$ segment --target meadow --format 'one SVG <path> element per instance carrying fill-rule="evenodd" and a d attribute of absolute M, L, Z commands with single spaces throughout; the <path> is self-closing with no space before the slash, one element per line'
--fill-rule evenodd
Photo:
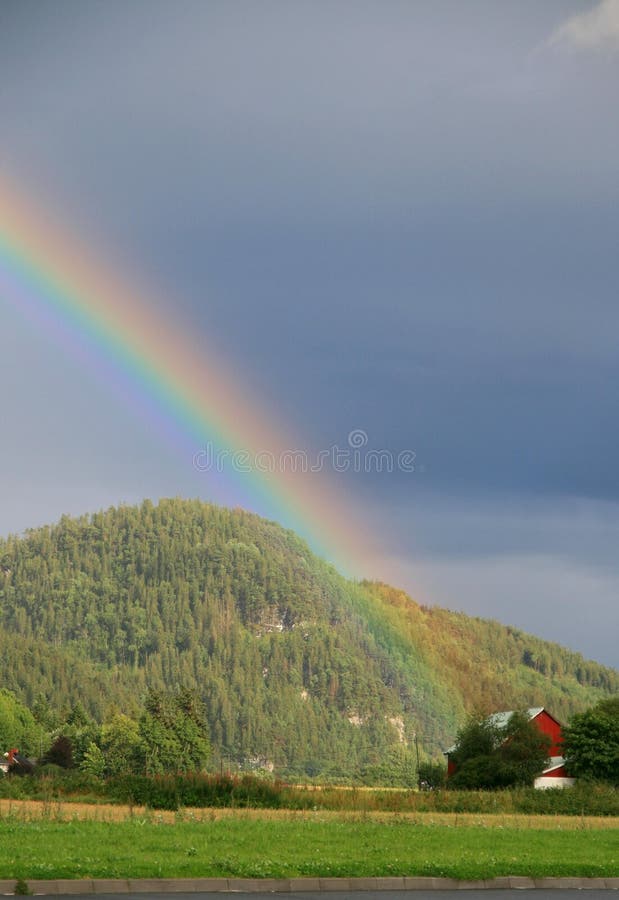
<path fill-rule="evenodd" d="M 206 809 L 154 812 L 142 808 L 54 802 L 3 800 L 0 809 L 0 879 L 187 877 L 269 877 L 326 876 L 336 877 L 410 875 L 475 879 L 505 875 L 619 877 L 619 820 L 615 817 L 533 816 L 443 813 L 411 813 Z"/>

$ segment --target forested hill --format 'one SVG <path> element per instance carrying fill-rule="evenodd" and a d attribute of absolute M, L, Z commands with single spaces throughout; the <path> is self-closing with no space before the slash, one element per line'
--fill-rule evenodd
<path fill-rule="evenodd" d="M 544 705 L 562 719 L 619 689 L 619 673 L 559 647 L 493 622 L 415 604 L 406 594 L 380 584 L 349 582 L 321 560 L 293 533 L 247 512 L 223 509 L 196 501 L 170 500 L 110 510 L 77 519 L 63 517 L 58 524 L 0 541 L 0 683 L 29 705 L 46 704 L 63 713 L 78 701 L 100 721 L 116 708 L 134 714 L 146 689 L 196 688 L 206 702 L 214 753 L 241 761 L 267 759 L 284 773 L 344 775 L 391 761 L 405 763 L 416 733 L 423 753 L 434 756 L 452 740 L 467 711 Z"/>

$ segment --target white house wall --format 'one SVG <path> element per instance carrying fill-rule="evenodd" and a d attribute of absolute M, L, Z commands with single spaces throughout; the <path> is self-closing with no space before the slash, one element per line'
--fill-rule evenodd
<path fill-rule="evenodd" d="M 534 788 L 542 790 L 552 788 L 564 788 L 573 786 L 575 782 L 575 778 L 563 777 L 548 777 L 540 776 L 534 780 Z"/>

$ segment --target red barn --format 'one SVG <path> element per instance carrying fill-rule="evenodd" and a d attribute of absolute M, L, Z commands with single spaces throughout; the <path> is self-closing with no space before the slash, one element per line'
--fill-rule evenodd
<path fill-rule="evenodd" d="M 562 724 L 544 708 L 531 708 L 526 711 L 530 721 L 534 722 L 541 732 L 549 737 L 551 742 L 548 765 L 540 775 L 534 780 L 534 787 L 540 789 L 570 786 L 574 784 L 574 779 L 569 777 L 565 770 L 565 760 L 562 754 Z M 503 711 L 492 714 L 489 718 L 493 724 L 501 728 L 506 726 L 514 711 Z M 446 751 L 448 777 L 455 772 L 455 764 L 451 756 L 457 747 L 454 745 Z"/>

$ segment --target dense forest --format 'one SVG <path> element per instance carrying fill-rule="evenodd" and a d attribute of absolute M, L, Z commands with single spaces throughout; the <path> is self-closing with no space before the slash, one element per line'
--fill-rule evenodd
<path fill-rule="evenodd" d="M 438 758 L 469 712 L 540 705 L 563 720 L 619 689 L 619 673 L 562 648 L 500 624 L 418 604 L 402 592 L 381 584 L 350 582 L 319 558 L 293 533 L 247 512 L 177 499 L 114 509 L 81 518 L 63 517 L 59 523 L 0 541 L 0 684 L 28 706 L 40 723 L 68 721 L 76 707 L 98 723 L 111 721 L 121 713 L 135 720 L 143 713 L 145 698 L 155 692 L 194 691 L 206 713 L 212 763 L 225 759 L 248 768 L 268 765 L 287 775 L 331 777 L 370 776 L 410 766 L 416 738 L 423 758 Z"/>

